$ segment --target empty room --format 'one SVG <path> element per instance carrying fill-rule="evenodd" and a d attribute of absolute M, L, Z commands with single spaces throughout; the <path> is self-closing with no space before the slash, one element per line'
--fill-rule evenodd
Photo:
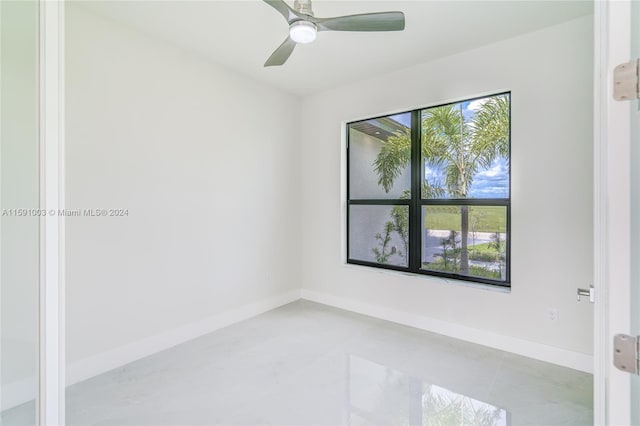
<path fill-rule="evenodd" d="M 640 252 L 640 114 L 638 99 L 640 5 L 630 1 L 381 1 L 377 0 L 93 1 L 0 1 L 0 368 L 0 425 L 640 425 L 639 337 L 640 331 L 640 266 L 633 260 Z"/>

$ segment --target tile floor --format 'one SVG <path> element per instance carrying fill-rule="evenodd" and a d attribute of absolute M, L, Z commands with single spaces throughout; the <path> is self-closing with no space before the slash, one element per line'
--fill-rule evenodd
<path fill-rule="evenodd" d="M 553 425 L 592 425 L 592 375 L 404 326 L 305 301 L 298 301 L 75 385 L 67 390 L 67 424 L 72 425 Z M 2 424 L 28 424 L 34 404 L 26 404 L 3 414 Z"/>

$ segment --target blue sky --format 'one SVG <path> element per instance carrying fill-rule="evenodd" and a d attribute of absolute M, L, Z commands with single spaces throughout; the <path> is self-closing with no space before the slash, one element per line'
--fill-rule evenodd
<path fill-rule="evenodd" d="M 411 113 L 401 113 L 403 114 L 398 114 L 388 117 L 402 124 L 407 127 L 411 128 Z"/>
<path fill-rule="evenodd" d="M 509 176 L 509 171 L 507 163 L 505 159 L 496 159 L 489 168 L 483 168 L 478 171 L 472 184 L 469 195 L 470 198 L 508 198 Z M 431 182 L 444 182 L 445 177 L 442 170 L 429 165 L 425 165 L 425 177 Z"/>

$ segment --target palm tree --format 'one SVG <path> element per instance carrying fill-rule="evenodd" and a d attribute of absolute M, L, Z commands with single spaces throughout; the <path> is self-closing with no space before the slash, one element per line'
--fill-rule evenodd
<path fill-rule="evenodd" d="M 449 198 L 460 199 L 467 198 L 475 176 L 480 168 L 489 168 L 497 157 L 509 158 L 509 95 L 499 95 L 487 99 L 476 113 L 473 121 L 465 121 L 461 103 L 445 105 L 424 110 L 422 114 L 422 136 L 421 153 L 425 163 L 444 170 L 445 178 L 444 183 L 427 181 L 426 177 L 423 182 L 422 194 L 423 198 L 439 198 L 446 194 Z M 410 161 L 411 141 L 410 131 L 406 130 L 389 137 L 384 143 L 373 165 L 379 177 L 378 182 L 388 193 L 393 186 L 395 178 L 399 176 Z M 469 226 L 469 206 L 460 206 L 461 216 L 461 244 L 460 271 L 466 275 L 469 271 L 468 240 Z"/>

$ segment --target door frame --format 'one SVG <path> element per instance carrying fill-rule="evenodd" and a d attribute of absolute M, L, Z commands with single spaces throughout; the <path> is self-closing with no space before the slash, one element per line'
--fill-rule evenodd
<path fill-rule="evenodd" d="M 631 261 L 630 250 L 631 212 L 630 115 L 628 102 L 618 102 L 613 99 L 613 70 L 616 65 L 630 60 L 631 23 L 630 18 L 631 4 L 629 0 L 614 1 L 610 0 L 600 1 L 596 0 L 594 4 L 594 285 L 596 292 L 594 323 L 594 424 L 599 425 L 630 425 L 630 375 L 616 369 L 612 364 L 613 334 L 630 332 L 630 303 Z"/>
<path fill-rule="evenodd" d="M 64 216 L 58 213 L 64 206 L 64 153 L 65 119 L 64 110 L 64 0 L 39 0 L 39 86 L 38 90 L 39 104 L 39 177 L 40 209 L 47 213 L 40 216 L 39 230 L 40 248 L 38 367 L 37 425 L 64 425 L 65 388 L 64 283 Z"/>

